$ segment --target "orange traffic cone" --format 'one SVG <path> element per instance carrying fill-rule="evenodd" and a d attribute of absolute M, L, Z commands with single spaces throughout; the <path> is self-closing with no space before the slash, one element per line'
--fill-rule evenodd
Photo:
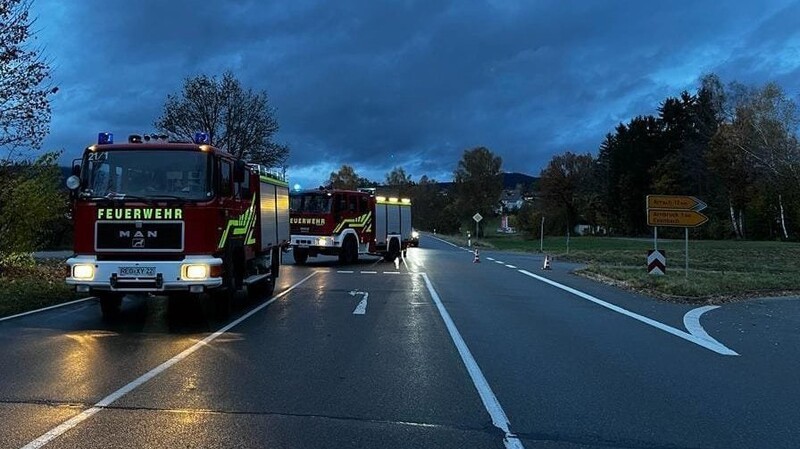
<path fill-rule="evenodd" d="M 474 263 L 480 263 L 479 253 L 478 249 L 475 249 L 474 254 L 473 264 Z"/>
<path fill-rule="evenodd" d="M 551 270 L 551 263 L 550 256 L 546 254 L 542 268 L 542 270 Z"/>

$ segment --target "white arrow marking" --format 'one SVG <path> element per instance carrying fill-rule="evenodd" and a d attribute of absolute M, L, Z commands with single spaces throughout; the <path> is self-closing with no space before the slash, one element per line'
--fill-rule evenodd
<path fill-rule="evenodd" d="M 348 293 L 352 296 L 363 295 L 363 299 L 359 303 L 353 312 L 353 314 L 360 315 L 364 315 L 366 312 L 367 303 L 369 295 L 369 292 L 364 292 L 353 290 Z"/>

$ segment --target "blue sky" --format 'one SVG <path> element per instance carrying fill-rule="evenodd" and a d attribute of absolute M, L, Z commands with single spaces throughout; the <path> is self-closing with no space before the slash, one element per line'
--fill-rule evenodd
<path fill-rule="evenodd" d="M 566 150 L 595 153 L 605 134 L 634 115 L 654 113 L 660 101 L 685 89 L 693 91 L 701 74 L 717 72 L 724 80 L 758 84 L 777 80 L 795 99 L 800 92 L 800 1 L 574 1 L 379 1 L 369 0 L 225 1 L 33 0 L 38 38 L 53 66 L 53 83 L 61 89 L 52 99 L 53 118 L 44 149 L 65 149 L 64 161 L 72 159 L 103 130 L 119 135 L 150 132 L 168 94 L 178 92 L 185 77 L 202 73 L 215 75 L 231 69 L 248 87 L 267 90 L 281 127 L 276 140 L 291 146 L 289 177 L 305 187 L 321 184 L 341 164 L 352 164 L 360 175 L 380 181 L 393 166 L 402 166 L 416 181 L 422 174 L 448 181 L 464 149 L 485 145 L 503 158 L 503 169 L 537 175 L 552 155 Z"/>

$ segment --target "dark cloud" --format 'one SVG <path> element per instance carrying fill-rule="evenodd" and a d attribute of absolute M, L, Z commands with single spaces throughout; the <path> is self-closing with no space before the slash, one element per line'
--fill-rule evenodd
<path fill-rule="evenodd" d="M 499 1 L 479 2 L 406 1 L 385 3 L 367 0 L 266 2 L 128 1 L 124 0 L 69 2 L 34 0 L 41 38 L 55 63 L 54 80 L 61 89 L 54 101 L 54 121 L 46 146 L 68 148 L 70 159 L 100 130 L 113 130 L 121 135 L 148 130 L 159 113 L 165 96 L 179 89 L 184 78 L 200 73 L 217 74 L 231 68 L 248 86 L 268 90 L 282 127 L 277 139 L 292 146 L 290 174 L 304 184 L 317 184 L 341 164 L 353 164 L 360 173 L 377 180 L 396 165 L 414 175 L 448 179 L 464 149 L 484 145 L 503 157 L 505 170 L 537 173 L 553 154 L 567 149 L 592 153 L 617 123 L 639 114 L 652 113 L 663 98 L 694 88 L 700 75 L 717 70 L 725 79 L 759 83 L 775 79 L 795 94 L 800 88 L 800 37 L 797 25 L 799 2 L 704 2 L 587 1 L 567 6 L 562 2 Z"/>

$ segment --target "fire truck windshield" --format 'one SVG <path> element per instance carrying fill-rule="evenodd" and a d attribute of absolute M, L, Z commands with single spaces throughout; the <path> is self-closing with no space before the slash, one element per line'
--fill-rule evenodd
<path fill-rule="evenodd" d="M 205 153 L 189 151 L 172 151 L 164 149 L 145 149 L 132 151 L 95 151 L 86 154 L 82 174 L 82 189 L 80 194 L 82 198 L 100 198 L 123 199 L 127 196 L 136 198 L 157 199 L 172 198 L 186 200 L 204 200 L 212 196 L 210 169 L 211 156 Z"/>
<path fill-rule="evenodd" d="M 293 194 L 291 198 L 291 203 L 290 207 L 292 212 L 309 213 L 329 213 L 331 209 L 331 205 L 332 201 L 330 195 L 319 193 L 303 193 L 301 194 Z"/>

